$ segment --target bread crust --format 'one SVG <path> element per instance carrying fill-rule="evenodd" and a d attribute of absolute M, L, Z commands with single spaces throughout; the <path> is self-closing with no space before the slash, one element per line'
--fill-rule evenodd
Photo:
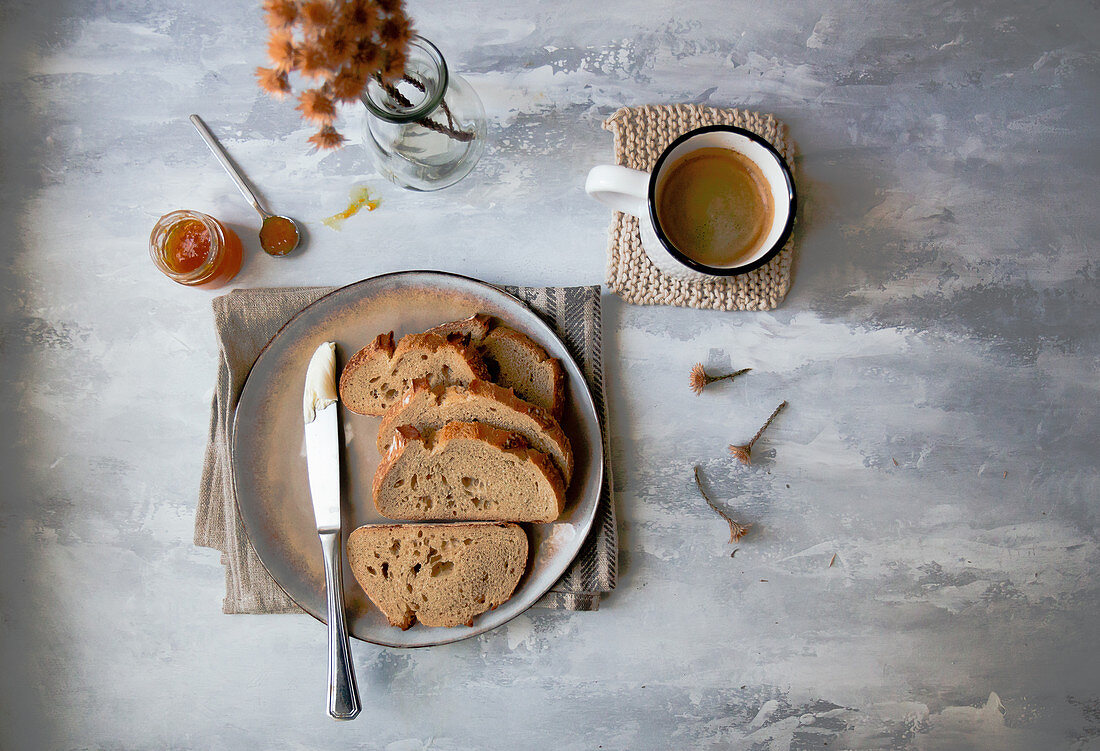
<path fill-rule="evenodd" d="M 372 481 L 372 498 L 379 513 L 383 513 L 378 504 L 378 497 L 389 473 L 411 444 L 419 441 L 429 453 L 440 451 L 452 440 L 472 440 L 485 442 L 503 452 L 510 453 L 522 462 L 532 462 L 549 483 L 555 502 L 554 518 L 542 520 L 548 522 L 560 517 L 565 505 L 565 485 L 561 474 L 549 456 L 529 448 L 527 441 L 517 433 L 503 430 L 479 423 L 451 422 L 436 432 L 423 435 L 410 426 L 399 426 L 389 449 L 378 466 Z M 506 518 L 497 521 L 512 521 Z"/>
<path fill-rule="evenodd" d="M 368 345 L 357 351 L 348 361 L 342 369 L 339 386 L 342 393 L 345 377 L 349 372 L 353 372 L 366 362 L 383 355 L 388 361 L 392 359 L 395 347 L 393 336 L 393 331 L 384 334 L 380 334 Z"/>
<path fill-rule="evenodd" d="M 384 455 L 391 441 L 394 430 L 402 424 L 403 413 L 417 398 L 426 397 L 432 409 L 442 409 L 478 399 L 484 399 L 500 404 L 506 409 L 531 419 L 564 456 L 563 466 L 559 467 L 567 486 L 572 475 L 574 460 L 570 442 L 557 420 L 546 410 L 516 396 L 513 389 L 503 387 L 488 381 L 478 379 L 465 386 L 446 386 L 441 384 L 433 387 L 426 379 L 415 379 L 400 400 L 388 409 L 384 415 L 379 429 L 377 442 L 379 453 Z"/>
<path fill-rule="evenodd" d="M 560 420 L 564 412 L 565 400 L 565 384 L 564 371 L 559 360 L 550 356 L 543 347 L 527 335 L 508 326 L 485 314 L 476 314 L 467 318 L 438 325 L 428 331 L 444 335 L 459 334 L 468 338 L 471 345 L 476 346 L 484 357 L 488 356 L 486 350 L 492 347 L 492 339 L 506 339 L 527 352 L 531 360 L 539 367 L 547 369 L 551 385 L 551 394 L 548 405 L 548 410 L 555 419 Z M 499 380 L 499 373 L 490 372 L 490 380 Z M 528 397 L 526 401 L 536 401 Z"/>
<path fill-rule="evenodd" d="M 550 356 L 542 346 L 525 334 L 509 327 L 501 325 L 494 328 L 481 342 L 482 357 L 492 357 L 488 351 L 492 348 L 494 339 L 509 341 L 519 348 L 525 350 L 538 367 L 546 369 L 549 373 L 551 388 L 549 411 L 555 419 L 561 419 L 564 411 L 565 398 L 564 387 L 564 372 L 559 360 Z"/>
<path fill-rule="evenodd" d="M 341 372 L 338 385 L 341 402 L 351 411 L 360 414 L 381 415 L 385 409 L 364 410 L 360 407 L 361 397 L 355 390 L 360 387 L 357 380 L 363 368 L 376 367 L 386 377 L 393 376 L 406 356 L 421 354 L 431 355 L 445 349 L 452 351 L 454 356 L 468 368 L 471 381 L 488 378 L 488 371 L 479 352 L 466 341 L 460 338 L 450 338 L 427 332 L 407 335 L 394 344 L 393 331 L 377 336 L 371 343 L 354 354 L 348 361 Z"/>
<path fill-rule="evenodd" d="M 430 332 L 423 332 L 406 335 L 399 340 L 391 355 L 391 360 L 398 362 L 403 357 L 413 352 L 426 352 L 433 353 L 441 349 L 452 349 L 467 361 L 477 378 L 484 378 L 489 375 L 480 353 L 465 340 L 460 337 L 448 337 Z"/>
<path fill-rule="evenodd" d="M 487 335 L 492 326 L 492 319 L 489 315 L 477 313 L 466 318 L 441 324 L 431 328 L 428 332 L 446 336 L 457 334 L 467 338 L 475 343 L 479 341 Z"/>

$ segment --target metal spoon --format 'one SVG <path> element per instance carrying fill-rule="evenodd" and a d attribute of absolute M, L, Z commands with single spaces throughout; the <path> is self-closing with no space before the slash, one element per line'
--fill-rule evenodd
<path fill-rule="evenodd" d="M 190 120 L 214 155 L 233 180 L 239 190 L 252 206 L 263 218 L 260 234 L 261 248 L 270 255 L 281 256 L 292 252 L 299 244 L 301 235 L 296 223 L 288 217 L 273 214 L 264 208 L 250 186 L 224 149 L 200 117 L 196 114 L 191 114 Z"/>

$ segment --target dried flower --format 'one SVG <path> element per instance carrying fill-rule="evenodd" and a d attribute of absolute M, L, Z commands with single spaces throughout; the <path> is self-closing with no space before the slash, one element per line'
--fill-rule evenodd
<path fill-rule="evenodd" d="M 320 46 L 326 51 L 328 67 L 333 71 L 338 71 L 340 67 L 349 62 L 357 47 L 356 43 L 343 27 L 335 26 L 320 37 Z"/>
<path fill-rule="evenodd" d="M 707 504 L 729 524 L 730 532 L 730 537 L 729 542 L 733 543 L 738 541 L 748 533 L 752 525 L 745 525 L 736 521 L 713 502 L 706 493 L 701 482 L 699 466 L 695 466 L 694 470 L 695 482 L 700 492 Z"/>
<path fill-rule="evenodd" d="M 751 464 L 751 456 L 750 458 L 751 447 L 746 445 L 744 446 L 738 446 L 730 445 L 729 448 L 730 453 L 743 464 Z"/>
<path fill-rule="evenodd" d="M 412 35 L 412 30 L 407 18 L 395 16 L 391 16 L 383 22 L 379 31 L 379 36 L 383 43 L 397 47 L 403 48 L 408 42 Z"/>
<path fill-rule="evenodd" d="M 287 73 L 273 69 L 261 67 L 257 67 L 255 72 L 260 86 L 271 95 L 281 99 L 291 91 Z"/>
<path fill-rule="evenodd" d="M 738 541 L 748 533 L 752 525 L 743 525 L 734 521 L 729 520 L 731 532 L 730 541 L 732 543 Z"/>
<path fill-rule="evenodd" d="M 292 91 L 291 72 L 317 82 L 300 95 L 298 106 L 304 117 L 322 126 L 308 141 L 319 149 L 337 148 L 346 141 L 335 128 L 336 103 L 357 101 L 370 78 L 392 81 L 404 76 L 408 46 L 414 32 L 401 0 L 263 0 L 265 21 L 270 30 L 267 51 L 272 63 L 270 67 L 257 68 L 256 75 L 260 88 L 279 99 Z"/>
<path fill-rule="evenodd" d="M 316 149 L 332 149 L 340 147 L 346 140 L 332 125 L 327 125 L 322 127 L 319 131 L 308 139 L 309 143 L 313 144 Z"/>
<path fill-rule="evenodd" d="M 751 464 L 751 448 L 775 418 L 788 404 L 785 400 L 779 404 L 752 438 L 746 444 L 740 445 L 729 445 L 729 452 L 743 464 Z"/>
<path fill-rule="evenodd" d="M 331 88 L 335 99 L 342 102 L 353 102 L 358 98 L 366 81 L 365 77 L 357 67 L 345 67 L 340 70 L 332 80 Z"/>
<path fill-rule="evenodd" d="M 277 70 L 281 72 L 288 72 L 294 68 L 297 58 L 297 52 L 291 32 L 287 31 L 274 31 L 269 38 L 267 49 L 268 55 Z"/>
<path fill-rule="evenodd" d="M 330 25 L 336 16 L 333 7 L 324 0 L 313 0 L 299 4 L 299 15 L 304 28 L 311 30 L 321 30 Z"/>
<path fill-rule="evenodd" d="M 382 71 L 382 76 L 385 81 L 394 81 L 400 78 L 404 72 L 406 60 L 404 53 L 390 49 L 386 49 L 386 62 Z"/>
<path fill-rule="evenodd" d="M 697 395 L 701 394 L 705 387 L 714 382 L 725 379 L 731 379 L 748 372 L 752 369 L 746 368 L 738 370 L 734 372 L 719 376 L 712 376 L 707 374 L 701 363 L 695 363 L 692 368 L 690 376 L 690 386 L 692 391 Z"/>
<path fill-rule="evenodd" d="M 264 7 L 267 25 L 273 30 L 280 30 L 289 28 L 298 17 L 298 6 L 294 0 L 265 0 Z"/>
<path fill-rule="evenodd" d="M 365 0 L 353 0 L 345 2 L 341 10 L 341 19 L 350 33 L 361 38 L 370 34 L 376 26 L 377 20 L 377 12 L 374 4 Z"/>
<path fill-rule="evenodd" d="M 332 98 L 321 89 L 308 89 L 300 94 L 298 109 L 302 112 L 303 116 L 322 125 L 331 126 L 336 114 L 335 104 Z"/>
<path fill-rule="evenodd" d="M 363 39 L 357 44 L 352 56 L 351 61 L 356 68 L 358 73 L 362 74 L 365 80 L 372 74 L 381 68 L 382 52 L 380 47 L 372 42 L 368 39 Z"/>
<path fill-rule="evenodd" d="M 315 41 L 303 43 L 298 49 L 298 70 L 302 75 L 315 79 L 324 75 L 328 70 L 328 55 L 325 49 Z"/>

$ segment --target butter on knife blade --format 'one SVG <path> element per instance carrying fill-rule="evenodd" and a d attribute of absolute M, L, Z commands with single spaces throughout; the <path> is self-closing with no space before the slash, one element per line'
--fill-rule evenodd
<path fill-rule="evenodd" d="M 316 417 L 317 411 L 335 403 L 338 398 L 336 389 L 335 370 L 335 342 L 324 342 L 317 349 L 311 359 L 307 368 L 303 398 L 304 422 L 309 425 Z"/>

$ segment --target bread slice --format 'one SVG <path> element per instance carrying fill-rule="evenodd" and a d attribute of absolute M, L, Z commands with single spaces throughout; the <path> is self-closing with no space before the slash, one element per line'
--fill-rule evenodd
<path fill-rule="evenodd" d="M 372 485 L 374 504 L 381 515 L 390 519 L 419 520 L 443 519 L 530 522 L 551 522 L 559 516 L 564 506 L 565 496 L 562 477 L 547 455 L 530 449 L 525 439 L 518 434 L 479 423 L 453 422 L 436 431 L 423 434 L 410 426 L 400 426 L 374 476 Z"/>
<path fill-rule="evenodd" d="M 560 361 L 549 356 L 543 347 L 527 336 L 483 314 L 476 314 L 467 318 L 442 324 L 428 331 L 442 335 L 458 335 L 468 338 L 471 344 L 477 347 L 484 358 L 492 380 L 502 386 L 513 389 L 517 396 L 550 412 L 555 419 L 561 419 L 565 403 L 564 374 Z"/>
<path fill-rule="evenodd" d="M 533 449 L 549 455 L 562 476 L 565 486 L 569 484 L 573 469 L 573 456 L 568 439 L 557 421 L 544 409 L 518 398 L 512 390 L 481 380 L 475 380 L 467 386 L 431 386 L 425 379 L 416 379 L 399 402 L 386 411 L 379 429 L 377 443 L 379 452 L 385 455 L 399 425 L 410 425 L 421 433 L 437 430 L 452 422 L 476 422 L 520 434 Z"/>
<path fill-rule="evenodd" d="M 492 318 L 484 314 L 474 314 L 467 318 L 438 325 L 428 330 L 431 333 L 436 333 L 445 337 L 454 334 L 467 337 L 474 343 L 478 342 L 486 336 L 492 327 Z"/>
<path fill-rule="evenodd" d="M 560 362 L 555 358 L 550 357 L 542 347 L 527 336 L 506 326 L 496 326 L 478 344 L 481 352 L 495 378 L 495 382 L 504 387 L 513 389 L 518 396 L 547 410 L 555 419 L 560 419 L 564 411 L 564 374 Z"/>
<path fill-rule="evenodd" d="M 355 577 L 372 602 L 383 612 L 392 626 L 408 629 L 417 620 L 429 627 L 472 626 L 475 616 L 501 605 L 511 597 L 527 565 L 528 541 L 522 528 L 514 524 L 475 523 L 463 524 L 363 526 L 353 531 L 347 541 L 348 560 Z"/>
<path fill-rule="evenodd" d="M 480 354 L 457 336 L 448 338 L 434 333 L 411 334 L 404 337 L 395 346 L 391 332 L 379 335 L 370 345 L 358 351 L 345 365 L 339 380 L 340 399 L 347 408 L 359 414 L 380 415 L 399 400 L 414 379 L 423 378 L 431 384 L 466 384 L 489 376 Z"/>

